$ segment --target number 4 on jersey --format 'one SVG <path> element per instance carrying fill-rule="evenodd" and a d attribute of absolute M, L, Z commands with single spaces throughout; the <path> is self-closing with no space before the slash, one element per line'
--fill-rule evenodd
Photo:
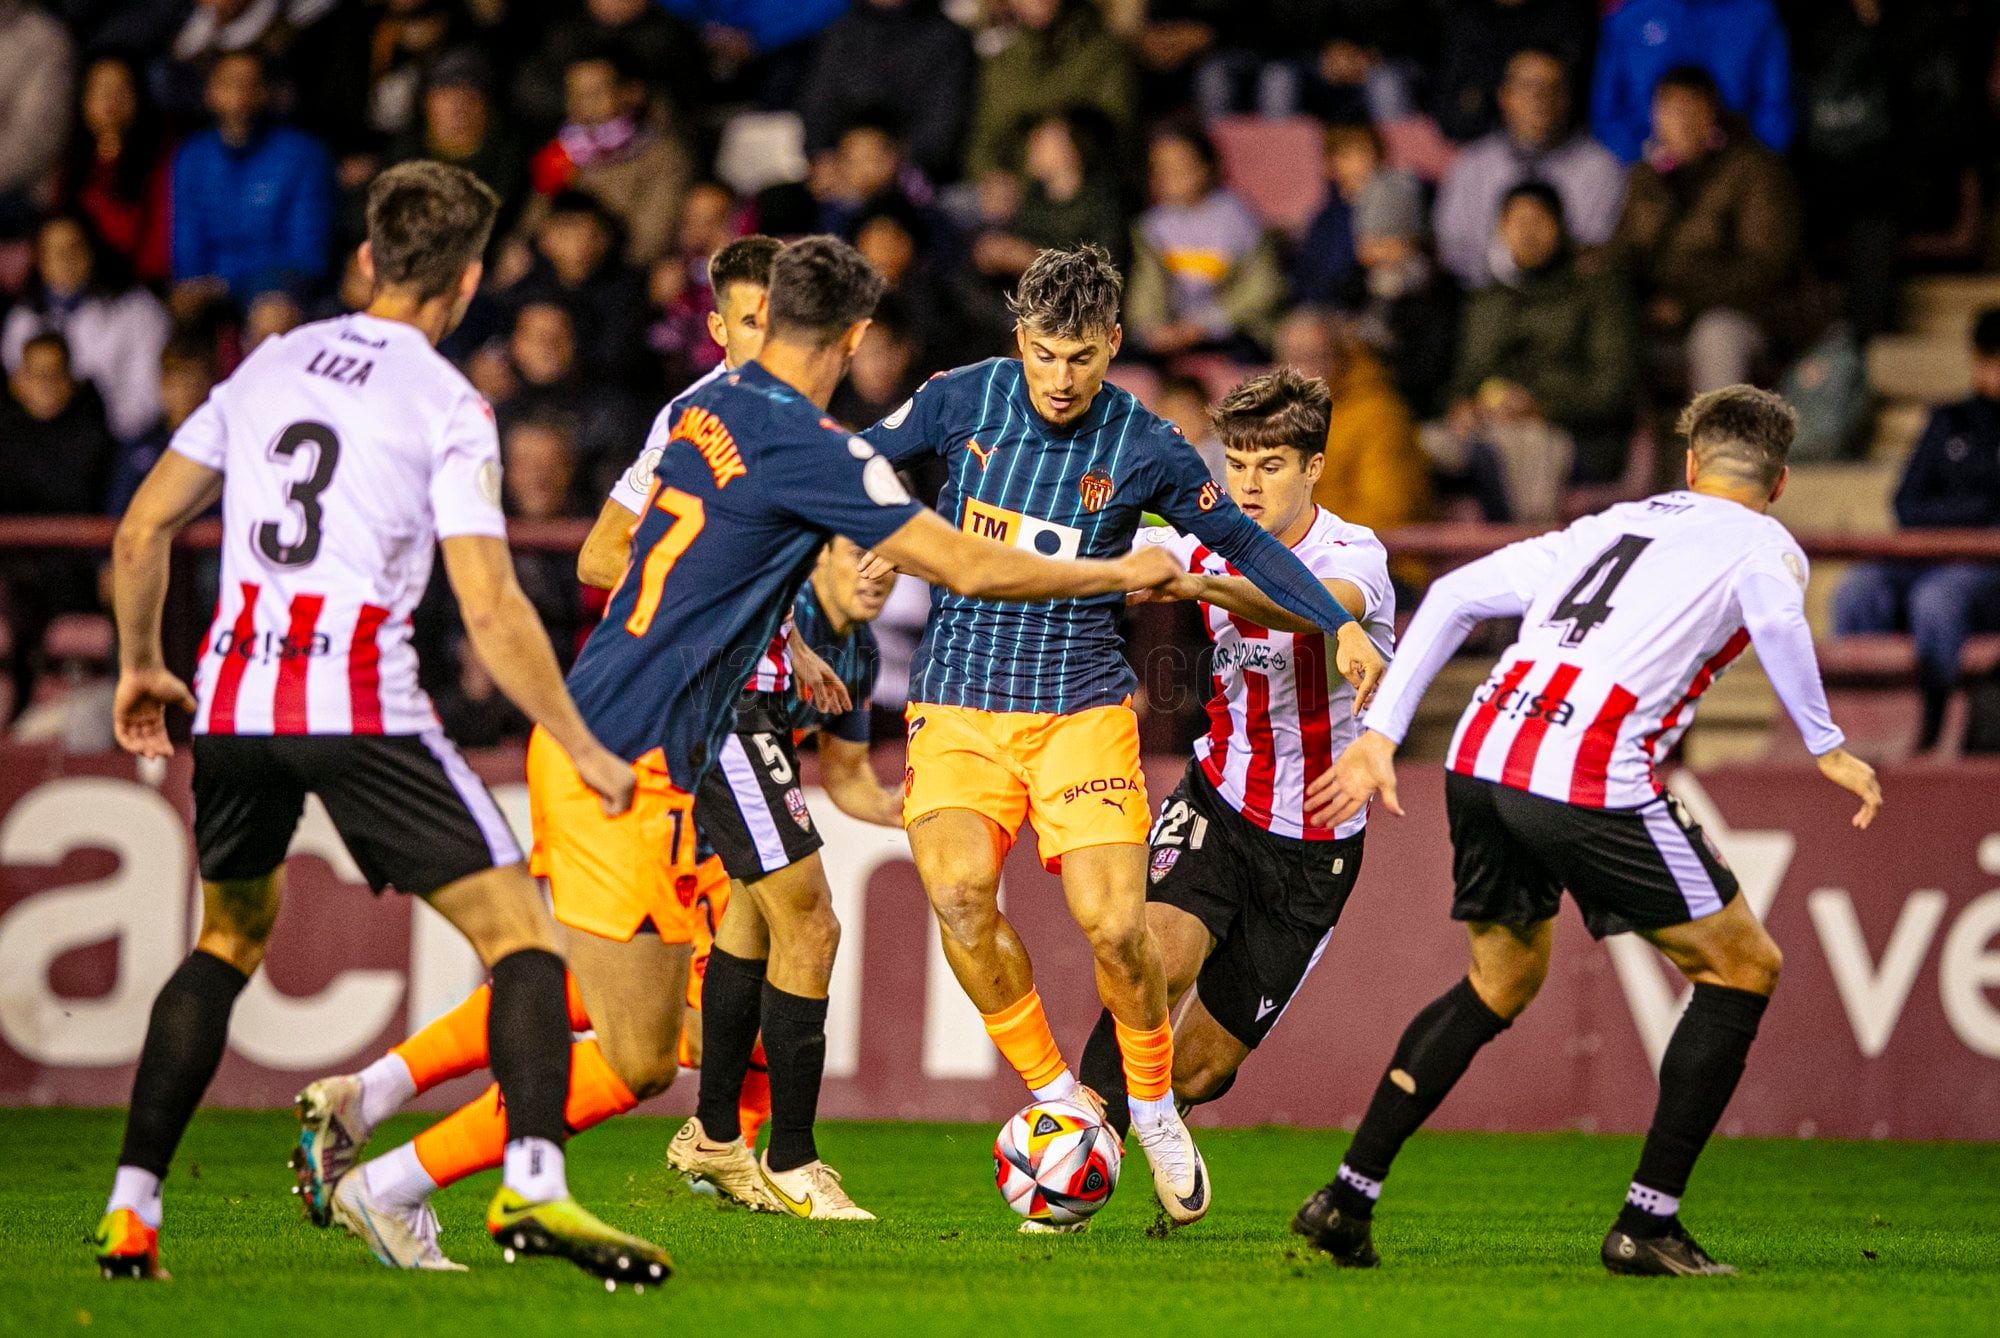
<path fill-rule="evenodd" d="M 1610 602 L 1612 594 L 1627 575 L 1638 557 L 1653 540 L 1649 537 L 1626 534 L 1600 553 L 1556 604 L 1544 625 L 1570 624 L 1560 639 L 1563 647 L 1578 647 L 1590 633 L 1609 618 L 1613 611 Z"/>

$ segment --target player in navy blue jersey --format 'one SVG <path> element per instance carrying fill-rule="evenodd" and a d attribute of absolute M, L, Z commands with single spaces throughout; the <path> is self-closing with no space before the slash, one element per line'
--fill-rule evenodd
<path fill-rule="evenodd" d="M 1171 1099 L 1172 1041 L 1160 953 L 1144 922 L 1149 813 L 1130 696 L 1136 680 L 1121 651 L 1117 594 L 1004 605 L 969 592 L 939 591 L 912 676 L 905 814 L 919 871 L 941 922 L 945 954 L 1002 1052 L 1040 1099 L 1062 1098 L 1080 1090 L 1049 1032 L 1026 953 L 997 907 L 999 868 L 1024 819 L 1033 818 L 1044 865 L 1062 875 L 1067 903 L 1092 944 L 1100 995 L 1117 1024 L 1134 1124 L 1164 1210 L 1176 1224 L 1195 1221 L 1208 1211 L 1206 1172 Z M 1122 280 L 1101 247 L 1043 251 L 1024 274 L 1013 301 L 1019 353 L 941 374 L 864 436 L 894 461 L 937 454 L 948 470 L 939 510 L 963 532 L 1053 557 L 1101 557 L 1130 550 L 1143 513 L 1155 511 L 1222 557 L 1289 613 L 1335 633 L 1334 661 L 1365 703 L 1384 664 L 1365 633 L 1295 556 L 1236 508 L 1177 429 L 1103 379 L 1123 336 L 1117 320 Z"/>

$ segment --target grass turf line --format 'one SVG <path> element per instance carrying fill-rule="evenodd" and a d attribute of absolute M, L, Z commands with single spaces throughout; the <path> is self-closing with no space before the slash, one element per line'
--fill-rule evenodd
<path fill-rule="evenodd" d="M 657 1333 L 696 1324 L 704 1334 L 843 1335 L 1078 1332 L 1090 1335 L 1334 1333 L 1654 1333 L 1985 1332 L 2000 1307 L 2000 1145 L 1718 1141 L 1697 1172 L 1687 1220 L 1704 1244 L 1747 1276 L 1690 1282 L 1612 1279 L 1595 1258 L 1638 1152 L 1629 1136 L 1419 1134 L 1399 1163 L 1376 1234 L 1386 1267 L 1373 1274 L 1337 1271 L 1283 1229 L 1300 1200 L 1336 1166 L 1346 1134 L 1282 1129 L 1200 1131 L 1218 1194 L 1210 1219 L 1163 1242 L 1145 1237 L 1154 1212 L 1142 1158 L 1133 1150 L 1115 1199 L 1083 1237 L 1024 1238 L 990 1182 L 991 1131 L 979 1126 L 823 1125 L 820 1146 L 878 1224 L 803 1223 L 719 1208 L 667 1174 L 662 1160 L 673 1122 L 618 1119 L 572 1144 L 570 1180 L 580 1199 L 614 1224 L 658 1239 L 674 1253 L 681 1273 L 659 1293 L 607 1295 L 572 1267 L 548 1260 L 506 1267 L 479 1225 L 496 1177 L 485 1174 L 439 1197 L 445 1251 L 475 1269 L 466 1276 L 386 1271 L 339 1228 L 311 1229 L 286 1191 L 293 1120 L 280 1113 L 201 1112 L 168 1179 L 163 1257 L 177 1279 L 164 1287 L 103 1283 L 84 1243 L 101 1212 L 123 1121 L 119 1111 L 0 1110 L 0 1333 L 302 1333 L 512 1338 L 544 1334 Z M 377 1136 L 378 1152 L 425 1123 L 406 1117 Z"/>

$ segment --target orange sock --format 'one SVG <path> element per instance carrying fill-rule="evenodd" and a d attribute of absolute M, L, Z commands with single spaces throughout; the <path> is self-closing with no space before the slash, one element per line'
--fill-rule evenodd
<path fill-rule="evenodd" d="M 442 1187 L 476 1173 L 502 1165 L 506 1140 L 506 1120 L 497 1083 L 471 1101 L 417 1135 L 413 1143 L 416 1156 L 431 1179 Z M 619 1113 L 632 1109 L 638 1101 L 607 1063 L 594 1039 L 572 1046 L 571 1074 L 564 1119 L 572 1133 L 579 1133 Z"/>
<path fill-rule="evenodd" d="M 981 1015 L 986 1031 L 1003 1054 L 1031 1089 L 1038 1089 L 1052 1083 L 1067 1069 L 1049 1026 L 1038 992 L 1032 988 L 1024 997 L 996 1013 Z"/>
<path fill-rule="evenodd" d="M 1158 1026 L 1147 1029 L 1130 1028 L 1114 1018 L 1115 1035 L 1119 1046 L 1128 1095 L 1134 1099 L 1154 1101 L 1164 1098 L 1171 1092 L 1171 1077 L 1173 1062 L 1173 1046 L 1171 1020 L 1164 1020 Z"/>
<path fill-rule="evenodd" d="M 488 1066 L 487 1027 L 492 988 L 483 984 L 463 1001 L 391 1050 L 405 1062 L 418 1094 L 448 1080 Z M 573 974 L 565 972 L 566 1003 L 572 1031 L 587 1031 L 591 1025 Z"/>
<path fill-rule="evenodd" d="M 767 1060 L 760 1035 L 754 1046 L 739 1098 L 739 1121 L 745 1144 L 754 1148 L 759 1131 L 771 1114 L 771 1091 Z"/>

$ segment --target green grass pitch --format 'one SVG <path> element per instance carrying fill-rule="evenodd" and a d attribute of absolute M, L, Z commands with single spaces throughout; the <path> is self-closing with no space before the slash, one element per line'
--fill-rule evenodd
<path fill-rule="evenodd" d="M 1663 1281 L 1608 1278 L 1595 1251 L 1638 1153 L 1635 1138 L 1419 1134 L 1399 1164 L 1376 1235 L 1386 1266 L 1376 1273 L 1339 1272 L 1284 1231 L 1291 1212 L 1337 1163 L 1345 1134 L 1272 1129 L 1201 1132 L 1218 1198 L 1208 1221 L 1163 1241 L 1147 1237 L 1154 1207 L 1136 1151 L 1118 1195 L 1083 1237 L 1023 1238 L 990 1181 L 991 1130 L 974 1126 L 828 1125 L 820 1145 L 878 1224 L 807 1224 L 723 1209 L 671 1179 L 661 1160 L 673 1123 L 620 1119 L 572 1144 L 571 1186 L 608 1220 L 666 1243 L 681 1271 L 661 1292 L 611 1294 L 569 1266 L 548 1260 L 507 1267 L 478 1226 L 495 1176 L 481 1176 L 440 1196 L 444 1248 L 475 1271 L 446 1276 L 390 1273 L 338 1229 L 312 1230 L 288 1193 L 284 1161 L 296 1126 L 285 1113 L 205 1112 L 197 1116 L 168 1185 L 163 1257 L 177 1279 L 161 1287 L 99 1281 L 84 1242 L 100 1213 L 122 1124 L 118 1111 L 0 1111 L 0 1333 L 314 1334 L 503 1338 L 601 1333 L 877 1337 L 893 1334 L 1225 1335 L 1466 1332 L 1535 1333 L 1989 1333 L 2000 1310 L 2000 1145 L 1718 1141 L 1697 1174 L 1687 1220 L 1708 1248 L 1745 1271 L 1739 1279 Z M 423 1124 L 404 1118 L 378 1137 L 377 1149 Z"/>

